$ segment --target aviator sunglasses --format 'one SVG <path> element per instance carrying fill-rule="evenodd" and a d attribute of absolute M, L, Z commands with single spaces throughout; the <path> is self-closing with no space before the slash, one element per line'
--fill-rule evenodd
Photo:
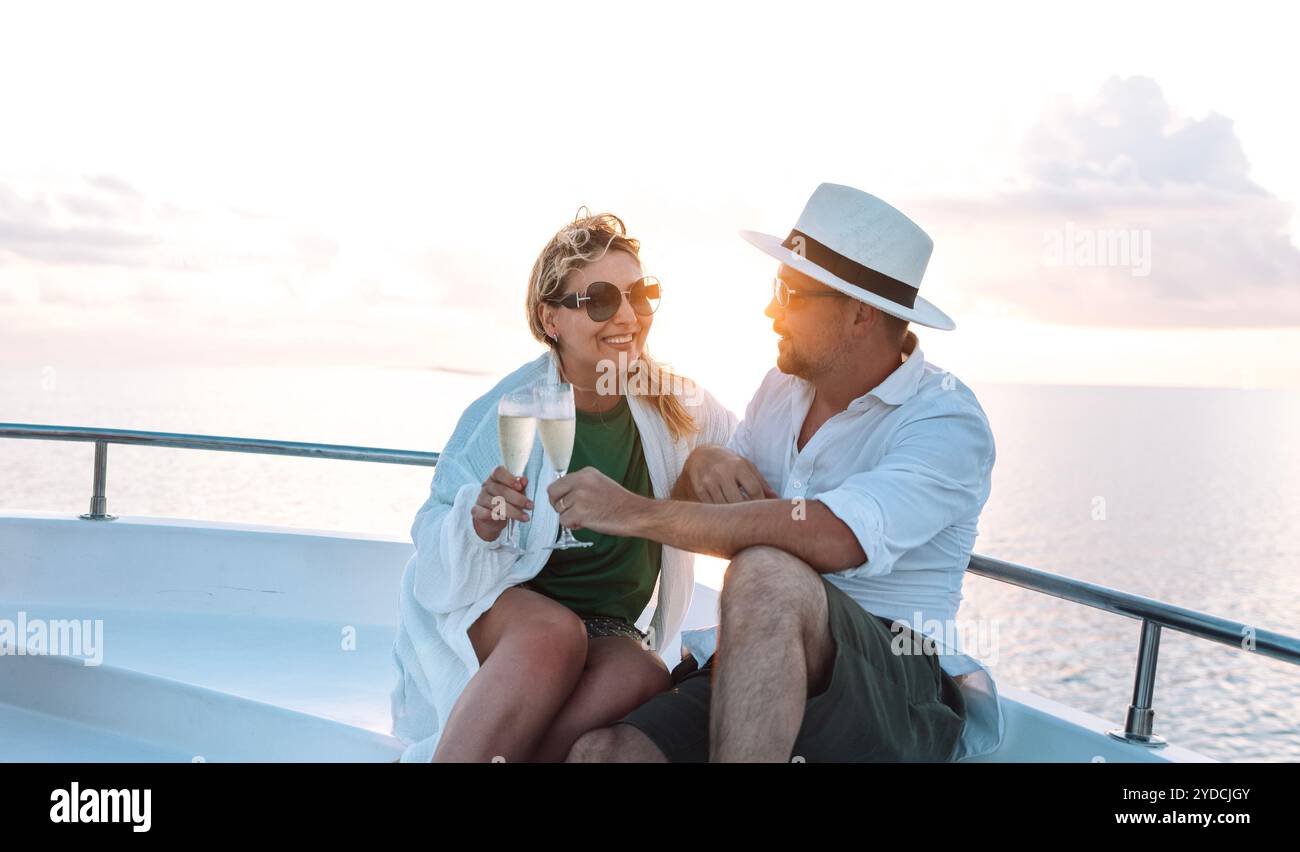
<path fill-rule="evenodd" d="M 595 322 L 605 322 L 616 314 L 622 303 L 624 292 L 612 283 L 600 281 L 590 283 L 583 294 L 571 293 L 561 298 L 549 298 L 546 302 L 573 309 L 585 306 L 588 317 Z M 634 283 L 625 294 L 634 312 L 640 316 L 649 316 L 655 312 L 660 303 L 661 283 L 653 276 L 647 276 Z"/>
<path fill-rule="evenodd" d="M 797 290 L 789 287 L 785 281 L 778 277 L 773 279 L 773 297 L 779 306 L 784 308 L 789 306 L 793 298 L 834 297 L 848 297 L 843 293 L 833 290 L 824 291 L 804 290 Z"/>

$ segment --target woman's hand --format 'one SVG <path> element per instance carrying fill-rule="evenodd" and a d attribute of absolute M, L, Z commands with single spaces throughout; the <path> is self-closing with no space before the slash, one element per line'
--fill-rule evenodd
<path fill-rule="evenodd" d="M 673 492 L 673 498 L 711 504 L 727 504 L 777 497 L 754 465 L 747 459 L 721 446 L 705 445 L 696 448 L 687 459 Z"/>
<path fill-rule="evenodd" d="M 471 509 L 471 513 L 474 530 L 481 539 L 488 542 L 496 540 L 510 519 L 525 523 L 529 521 L 527 510 L 533 509 L 534 503 L 526 497 L 527 477 L 514 477 L 504 466 L 498 466 L 484 482 L 475 504 Z"/>

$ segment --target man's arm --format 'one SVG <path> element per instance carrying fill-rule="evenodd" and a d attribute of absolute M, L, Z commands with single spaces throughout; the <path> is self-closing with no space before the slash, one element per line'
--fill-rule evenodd
<path fill-rule="evenodd" d="M 821 573 L 836 572 L 863 565 L 866 555 L 851 529 L 819 501 L 769 499 L 718 505 L 688 503 L 675 500 L 659 501 L 643 499 L 630 516 L 628 534 L 664 543 L 680 549 L 729 559 L 747 547 L 758 545 L 773 546 L 798 557 Z"/>
<path fill-rule="evenodd" d="M 909 423 L 899 429 L 895 444 L 873 469 L 848 476 L 841 485 L 808 501 L 771 499 L 709 505 L 670 500 L 655 501 L 632 494 L 591 467 L 565 477 L 547 489 L 554 506 L 563 500 L 560 521 L 569 528 L 583 526 L 606 534 L 639 536 L 683 549 L 729 558 L 749 545 L 770 545 L 794 554 L 823 573 L 847 571 L 868 576 L 887 574 L 901 555 L 926 543 L 951 524 L 977 517 L 989 493 L 989 480 L 995 452 L 991 433 L 981 412 L 961 409 Z"/>

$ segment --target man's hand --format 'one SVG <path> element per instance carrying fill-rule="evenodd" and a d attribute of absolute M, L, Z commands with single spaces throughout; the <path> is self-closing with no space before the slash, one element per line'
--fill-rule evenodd
<path fill-rule="evenodd" d="M 587 467 L 556 480 L 548 488 L 548 495 L 552 504 L 558 510 L 560 523 L 570 529 L 588 529 L 608 535 L 627 535 L 634 515 L 646 499 L 630 492 L 593 467 Z"/>
<path fill-rule="evenodd" d="M 766 482 L 755 466 L 747 459 L 721 446 L 708 445 L 697 447 L 688 457 L 674 491 L 674 498 L 713 504 L 727 504 L 774 498 L 778 496 Z"/>

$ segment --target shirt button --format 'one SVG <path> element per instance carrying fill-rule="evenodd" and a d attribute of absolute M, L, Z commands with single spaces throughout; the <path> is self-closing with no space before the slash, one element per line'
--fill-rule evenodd
<path fill-rule="evenodd" d="M 793 482 L 793 487 L 797 489 L 802 488 L 802 482 L 798 480 L 797 480 Z"/>

